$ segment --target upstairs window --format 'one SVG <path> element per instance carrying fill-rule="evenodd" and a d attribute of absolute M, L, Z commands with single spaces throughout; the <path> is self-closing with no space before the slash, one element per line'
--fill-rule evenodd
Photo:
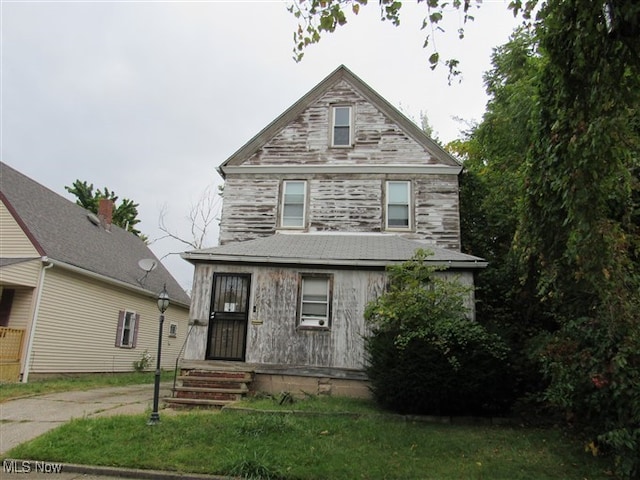
<path fill-rule="evenodd" d="M 119 316 L 117 330 L 116 341 L 115 346 L 125 348 L 135 348 L 137 340 L 139 321 L 139 314 L 129 311 L 120 311 Z"/>
<path fill-rule="evenodd" d="M 386 197 L 387 201 L 386 210 L 386 229 L 409 229 L 411 224 L 410 213 L 410 181 L 388 181 L 386 184 Z"/>
<path fill-rule="evenodd" d="M 352 128 L 352 106 L 334 106 L 332 109 L 332 146 L 336 147 L 351 146 Z"/>
<path fill-rule="evenodd" d="M 284 181 L 283 183 L 281 227 L 302 228 L 305 226 L 305 209 L 306 181 Z"/>
<path fill-rule="evenodd" d="M 299 325 L 302 327 L 313 327 L 328 328 L 330 323 L 331 305 L 331 277 L 323 275 L 301 275 L 301 281 L 299 307 Z"/>

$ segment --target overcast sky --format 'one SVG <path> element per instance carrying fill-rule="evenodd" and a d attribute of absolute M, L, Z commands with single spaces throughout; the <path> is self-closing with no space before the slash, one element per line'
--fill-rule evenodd
<path fill-rule="evenodd" d="M 153 241 L 161 236 L 157 222 L 164 207 L 168 226 L 190 239 L 188 213 L 206 188 L 222 182 L 215 168 L 342 63 L 407 115 L 416 119 L 425 111 L 441 141 L 456 139 L 464 126 L 454 119 L 480 120 L 486 101 L 481 74 L 489 68 L 492 48 L 505 43 L 517 23 L 502 0 L 486 2 L 475 14 L 476 21 L 466 25 L 466 39 L 458 41 L 459 13 L 453 11 L 436 41 L 442 58 L 455 57 L 461 61 L 464 81 L 448 86 L 445 68 L 430 71 L 427 60 L 431 52 L 422 48 L 425 32 L 420 31 L 425 6 L 405 2 L 400 28 L 379 20 L 379 9 L 375 0 L 346 25 L 308 49 L 302 63 L 292 61 L 293 35 L 298 23 L 281 1 L 174 1 L 1 1 L 1 151 L 3 161 L 40 183 L 71 200 L 76 200 L 63 189 L 78 179 L 115 191 L 118 196 L 139 202 L 139 229 Z M 186 290 L 191 288 L 193 268 L 176 254 L 162 260 Z M 165 239 L 152 242 L 151 248 L 158 257 L 187 249 L 181 243 Z M 217 244 L 217 230 L 209 237 L 208 246 Z"/>

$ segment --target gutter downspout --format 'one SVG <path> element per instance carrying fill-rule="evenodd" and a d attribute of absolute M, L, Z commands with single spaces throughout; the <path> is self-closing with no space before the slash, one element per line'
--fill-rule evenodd
<path fill-rule="evenodd" d="M 42 261 L 45 265 L 41 272 L 38 285 L 38 291 L 30 330 L 29 339 L 25 360 L 25 367 L 21 382 L 23 383 L 27 383 L 31 364 L 31 358 L 35 334 L 38 320 L 45 275 L 46 270 L 54 266 L 47 256 L 43 256 Z"/>

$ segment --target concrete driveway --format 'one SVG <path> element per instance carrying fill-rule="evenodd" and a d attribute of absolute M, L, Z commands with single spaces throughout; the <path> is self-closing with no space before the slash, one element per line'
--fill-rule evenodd
<path fill-rule="evenodd" d="M 11 400 L 0 404 L 0 456 L 21 443 L 32 439 L 74 418 L 109 416 L 114 415 L 143 413 L 152 409 L 154 384 L 120 387 L 109 387 L 83 391 L 64 392 Z M 160 399 L 170 395 L 170 384 L 161 384 Z"/>

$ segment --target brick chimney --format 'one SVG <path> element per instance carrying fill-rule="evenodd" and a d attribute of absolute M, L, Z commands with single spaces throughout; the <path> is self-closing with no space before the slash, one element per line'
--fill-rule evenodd
<path fill-rule="evenodd" d="M 112 200 L 103 198 L 99 200 L 98 211 L 98 216 L 103 226 L 106 230 L 110 230 L 112 219 L 114 204 Z"/>

